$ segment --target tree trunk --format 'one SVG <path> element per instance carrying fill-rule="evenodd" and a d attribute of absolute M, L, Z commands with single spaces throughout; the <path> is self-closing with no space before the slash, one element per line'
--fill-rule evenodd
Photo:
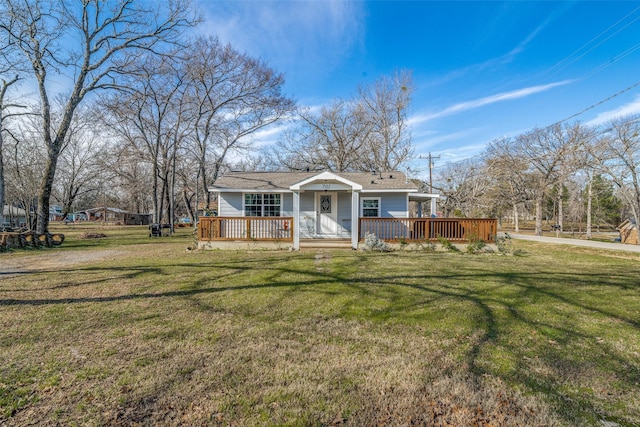
<path fill-rule="evenodd" d="M 5 194 L 4 168 L 3 149 L 3 138 L 2 131 L 4 128 L 4 112 L 7 107 L 4 102 L 7 91 L 9 87 L 18 81 L 19 78 L 17 74 L 12 80 L 8 81 L 2 80 L 2 86 L 0 89 L 0 217 L 2 217 L 4 207 L 5 199 L 4 200 Z"/>
<path fill-rule="evenodd" d="M 535 210 L 536 214 L 535 223 L 535 230 L 534 234 L 537 236 L 542 236 L 543 232 L 542 231 L 542 227 L 543 217 L 542 219 L 543 205 L 544 195 L 540 195 L 536 200 L 536 205 Z"/>
<path fill-rule="evenodd" d="M 2 216 L 4 207 L 4 197 L 5 193 L 4 176 L 4 170 L 3 147 L 3 142 L 1 128 L 2 130 L 1 117 L 0 118 L 0 217 Z"/>
<path fill-rule="evenodd" d="M 211 196 L 208 190 L 208 187 L 206 171 L 204 165 L 201 165 L 198 176 L 199 174 L 198 180 L 201 180 L 202 188 L 202 190 L 199 190 L 204 192 L 205 200 L 205 208 L 208 209 L 211 207 Z M 195 208 L 198 209 L 198 207 Z"/>
<path fill-rule="evenodd" d="M 559 227 L 559 232 L 562 233 L 563 229 L 563 200 L 561 194 L 558 199 L 558 215 L 557 219 L 558 221 L 557 223 Z"/>
<path fill-rule="evenodd" d="M 587 202 L 586 223 L 586 239 L 592 239 L 592 181 L 593 180 L 589 179 L 588 186 Z"/>
<path fill-rule="evenodd" d="M 196 221 L 196 217 L 191 203 L 191 199 L 193 196 L 189 197 L 186 187 L 184 187 L 182 193 L 183 202 L 185 205 L 185 207 L 190 218 L 193 223 L 197 222 Z"/>
<path fill-rule="evenodd" d="M 55 150 L 51 149 L 48 157 L 39 191 L 37 214 L 36 232 L 39 234 L 44 234 L 48 232 L 50 200 L 56 169 L 58 154 Z"/>
<path fill-rule="evenodd" d="M 158 197 L 158 173 L 157 162 L 153 168 L 152 188 L 153 198 L 152 196 L 153 202 L 153 223 L 160 223 L 160 217 Z"/>
<path fill-rule="evenodd" d="M 517 204 L 515 204 L 513 205 L 514 223 L 514 231 L 515 233 L 519 233 L 519 222 L 518 209 Z"/>

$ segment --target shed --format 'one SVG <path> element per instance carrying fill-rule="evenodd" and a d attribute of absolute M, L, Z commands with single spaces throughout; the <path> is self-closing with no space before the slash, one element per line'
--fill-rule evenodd
<path fill-rule="evenodd" d="M 640 244 L 639 240 L 638 229 L 637 225 L 634 219 L 628 219 L 623 222 L 616 228 L 620 233 L 620 239 L 622 243 L 631 244 Z"/>

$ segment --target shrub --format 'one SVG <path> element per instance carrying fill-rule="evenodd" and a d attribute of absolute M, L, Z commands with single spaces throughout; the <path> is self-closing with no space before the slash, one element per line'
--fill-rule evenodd
<path fill-rule="evenodd" d="M 461 251 L 452 243 L 452 242 L 445 238 L 441 236 L 438 236 L 437 239 L 444 249 L 450 252 L 454 252 L 456 253 Z"/>
<path fill-rule="evenodd" d="M 482 252 L 486 250 L 487 246 L 485 242 L 480 239 L 476 234 L 470 234 L 468 238 L 469 241 L 466 248 L 468 253 L 473 254 L 477 254 Z"/>
<path fill-rule="evenodd" d="M 425 252 L 431 252 L 429 253 L 435 252 L 436 248 L 435 244 L 431 242 L 427 241 L 423 242 L 425 243 L 420 242 L 416 242 L 416 250 L 421 250 Z"/>
<path fill-rule="evenodd" d="M 364 243 L 367 250 L 383 252 L 388 252 L 391 250 L 390 245 L 377 237 L 376 234 L 367 232 L 365 235 Z"/>
<path fill-rule="evenodd" d="M 408 243 L 405 237 L 404 236 L 400 236 L 398 240 L 399 240 L 400 247 L 403 251 L 407 247 Z"/>
<path fill-rule="evenodd" d="M 513 245 L 511 236 L 507 233 L 504 234 L 506 235 L 499 237 L 496 238 L 496 245 L 499 252 L 499 253 L 507 255 L 513 253 Z"/>

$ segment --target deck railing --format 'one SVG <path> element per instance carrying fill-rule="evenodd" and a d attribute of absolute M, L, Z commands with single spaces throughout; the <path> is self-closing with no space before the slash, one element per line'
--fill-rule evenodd
<path fill-rule="evenodd" d="M 417 241 L 424 240 L 435 241 L 440 237 L 453 242 L 466 242 L 472 240 L 481 240 L 487 243 L 495 242 L 497 230 L 497 219 L 442 218 L 359 218 L 359 239 L 364 240 L 366 233 L 372 233 L 381 239 L 389 241 Z"/>
<path fill-rule="evenodd" d="M 261 241 L 280 241 L 293 242 L 293 217 L 200 217 L 198 228 L 198 240 L 203 241 L 236 240 Z"/>
<path fill-rule="evenodd" d="M 497 230 L 497 219 L 439 218 L 359 218 L 359 240 L 364 240 L 366 233 L 373 233 L 379 238 L 390 242 L 405 241 L 436 241 L 439 237 L 454 242 L 466 242 L 472 240 L 481 240 L 487 243 L 495 242 Z M 276 241 L 293 242 L 293 217 L 200 217 L 198 228 L 198 240 L 205 241 L 240 240 L 255 241 Z"/>

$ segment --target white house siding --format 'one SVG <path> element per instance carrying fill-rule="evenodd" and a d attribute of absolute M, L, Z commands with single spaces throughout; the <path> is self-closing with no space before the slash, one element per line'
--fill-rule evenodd
<path fill-rule="evenodd" d="M 382 218 L 408 218 L 408 199 L 406 193 L 379 193 L 368 192 L 360 194 L 360 200 L 364 197 L 379 197 L 381 202 L 381 210 L 380 214 Z M 315 233 L 315 223 L 316 219 L 315 202 L 316 192 L 312 191 L 300 192 L 300 238 L 313 238 Z M 345 191 L 338 191 L 338 237 L 349 238 L 351 234 L 353 223 L 357 218 L 351 219 L 351 209 L 352 193 Z M 225 217 L 244 217 L 243 204 L 243 193 L 237 193 L 220 193 L 219 202 L 219 215 Z M 282 193 L 282 216 L 293 216 L 293 193 Z M 394 236 L 380 236 L 388 239 Z M 361 215 L 361 205 L 357 208 Z M 395 230 L 392 234 L 397 234 Z"/>
<path fill-rule="evenodd" d="M 406 193 L 373 193 L 368 192 L 360 194 L 360 198 L 376 197 L 380 197 L 380 218 L 408 218 L 408 198 Z M 385 223 L 375 225 L 371 232 L 373 232 L 380 238 L 384 240 L 395 240 L 401 235 L 407 235 L 408 230 L 407 225 L 396 222 Z M 368 232 L 366 224 L 361 231 L 361 236 Z M 362 213 L 361 204 L 359 208 L 360 216 Z"/>
<path fill-rule="evenodd" d="M 219 200 L 219 216 L 226 217 L 240 217 L 244 216 L 243 203 L 243 193 L 220 193 Z M 282 193 L 282 197 L 281 201 L 282 205 L 281 212 L 281 216 L 293 217 L 293 197 L 292 193 Z"/>
<path fill-rule="evenodd" d="M 338 214 L 337 218 L 338 224 L 338 236 L 346 238 L 351 236 L 352 223 L 351 214 L 351 210 L 352 192 L 338 192 Z M 356 221 L 358 219 L 353 219 Z"/>
<path fill-rule="evenodd" d="M 219 197 L 218 210 L 218 215 L 222 217 L 240 217 L 244 215 L 243 208 L 243 193 L 221 193 Z"/>
<path fill-rule="evenodd" d="M 315 231 L 315 219 L 316 215 L 315 210 L 315 193 L 310 191 L 300 193 L 300 228 L 301 238 L 312 238 Z"/>
<path fill-rule="evenodd" d="M 379 197 L 381 201 L 381 211 L 380 216 L 383 218 L 408 218 L 408 201 L 406 193 L 373 193 L 367 192 L 360 194 L 360 198 Z M 361 215 L 361 205 L 358 209 Z"/>

